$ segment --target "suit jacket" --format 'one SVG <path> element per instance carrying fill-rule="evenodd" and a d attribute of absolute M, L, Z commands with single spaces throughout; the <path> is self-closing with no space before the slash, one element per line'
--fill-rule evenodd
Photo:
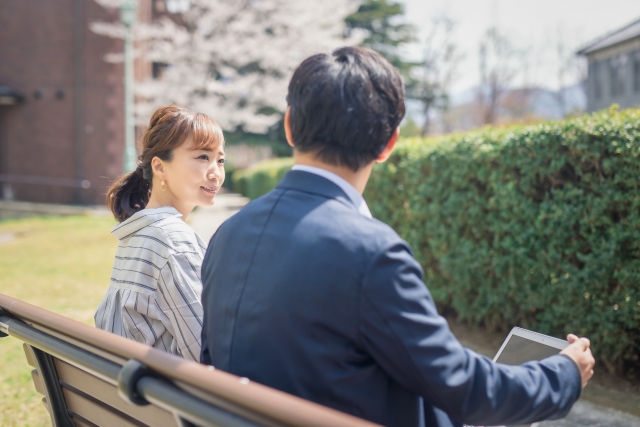
<path fill-rule="evenodd" d="M 383 425 L 409 427 L 479 424 L 484 425 L 519 424 L 564 417 L 581 394 L 581 378 L 576 364 L 568 357 L 559 355 L 520 366 L 500 365 L 463 347 L 449 330 L 446 320 L 440 316 L 424 281 L 422 269 L 413 257 L 410 247 L 388 225 L 360 214 L 345 193 L 331 181 L 308 172 L 290 171 L 275 190 L 256 200 L 225 222 L 211 239 L 202 267 L 204 319 L 201 362 L 286 392 Z"/>

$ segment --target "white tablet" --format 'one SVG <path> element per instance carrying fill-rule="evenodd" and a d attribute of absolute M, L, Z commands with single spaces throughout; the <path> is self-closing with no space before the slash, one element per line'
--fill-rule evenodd
<path fill-rule="evenodd" d="M 531 361 L 539 361 L 543 359 L 557 354 L 562 350 L 569 345 L 568 341 L 556 338 L 517 327 L 514 327 L 511 331 L 492 361 L 509 365 L 519 365 Z"/>

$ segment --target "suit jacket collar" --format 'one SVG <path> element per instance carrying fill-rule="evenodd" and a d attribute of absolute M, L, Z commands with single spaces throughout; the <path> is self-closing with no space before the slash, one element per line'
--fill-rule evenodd
<path fill-rule="evenodd" d="M 358 209 L 348 195 L 337 185 L 331 181 L 321 176 L 309 172 L 298 170 L 290 170 L 283 178 L 276 188 L 281 189 L 291 189 L 319 195 L 324 197 L 338 200 L 345 204 L 359 213 Z"/>

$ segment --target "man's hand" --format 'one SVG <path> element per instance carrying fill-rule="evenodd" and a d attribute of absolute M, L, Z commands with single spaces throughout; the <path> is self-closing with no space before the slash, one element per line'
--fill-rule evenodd
<path fill-rule="evenodd" d="M 584 337 L 580 338 L 573 334 L 568 334 L 567 339 L 571 344 L 559 353 L 568 356 L 576 363 L 580 371 L 582 382 L 582 388 L 584 388 L 593 375 L 594 373 L 593 369 L 595 361 L 590 348 L 590 343 L 589 339 Z"/>

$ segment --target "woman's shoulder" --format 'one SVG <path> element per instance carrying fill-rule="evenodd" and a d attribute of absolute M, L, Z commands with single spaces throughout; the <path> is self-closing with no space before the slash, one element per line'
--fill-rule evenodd
<path fill-rule="evenodd" d="M 147 209 L 140 211 L 130 218 L 112 229 L 112 234 L 121 241 L 121 247 L 128 248 L 150 249 L 165 258 L 177 252 L 191 252 L 196 251 L 204 253 L 206 248 L 190 226 L 184 222 L 178 211 L 171 207 Z"/>
<path fill-rule="evenodd" d="M 194 230 L 180 218 L 176 217 L 170 218 L 148 226 L 146 232 L 150 235 L 164 242 L 174 253 L 195 252 L 203 256 L 206 250 L 206 246 Z"/>

